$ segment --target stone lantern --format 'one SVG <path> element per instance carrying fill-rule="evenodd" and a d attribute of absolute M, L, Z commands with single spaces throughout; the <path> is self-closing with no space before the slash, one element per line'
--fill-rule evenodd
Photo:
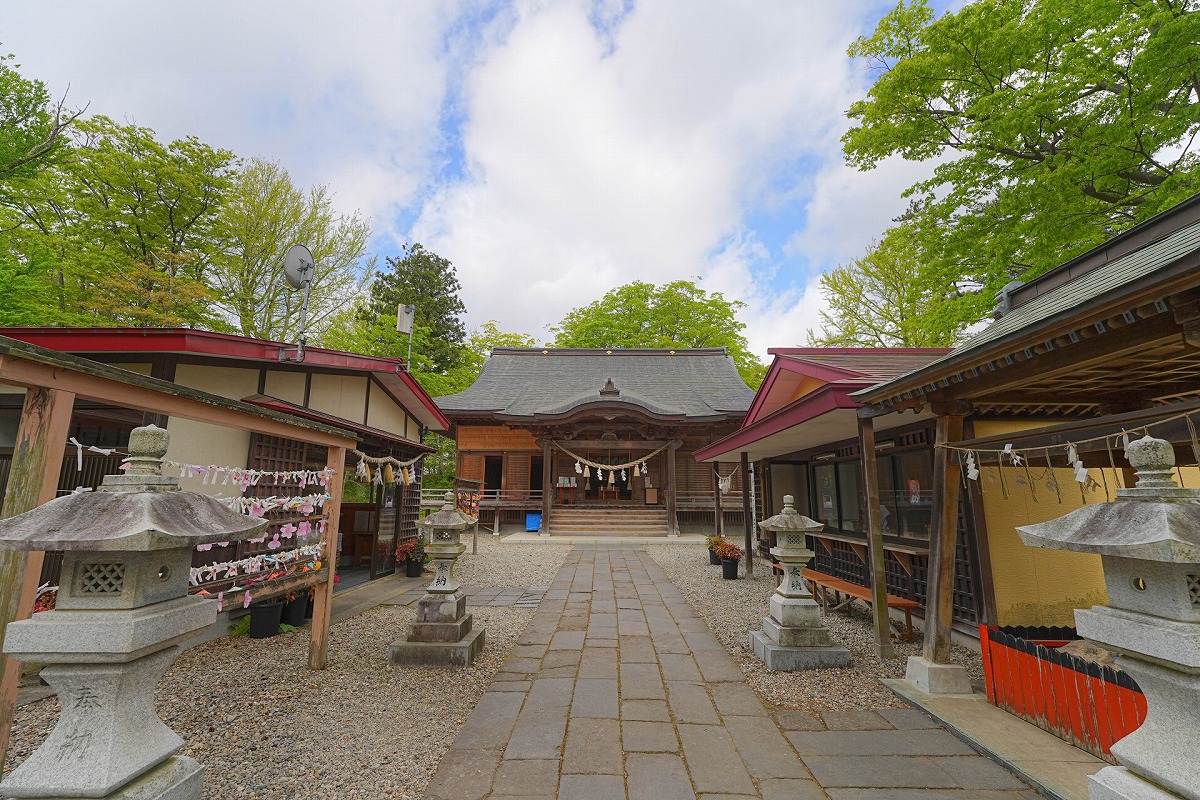
<path fill-rule="evenodd" d="M 1118 490 L 1115 502 L 1086 506 L 1053 521 L 1017 528 L 1025 545 L 1099 554 L 1102 560 L 1109 605 L 1074 612 L 1079 634 L 1118 652 L 1118 663 L 1137 681 L 1148 703 L 1147 719 L 1141 727 L 1112 746 L 1111 751 L 1121 766 L 1109 766 L 1089 778 L 1090 800 L 1166 800 L 1173 798 L 1200 799 L 1200 673 L 1200 490 L 1178 488 L 1172 477 L 1174 452 L 1169 442 L 1147 437 L 1129 444 L 1126 454 L 1139 479 L 1135 488 Z"/>
<path fill-rule="evenodd" d="M 63 496 L 25 513 L 0 522 L 0 549 L 65 551 L 56 608 L 8 625 L 3 650 L 20 661 L 49 664 L 40 674 L 57 691 L 63 710 L 46 742 L 0 784 L 0 796 L 7 798 L 83 797 L 194 800 L 202 797 L 204 767 L 191 758 L 175 755 L 184 742 L 156 716 L 153 689 L 180 652 L 178 644 L 216 622 L 216 603 L 187 594 L 193 548 L 199 544 L 247 539 L 259 535 L 268 523 L 234 512 L 217 499 L 180 490 L 177 479 L 161 476 L 161 460 L 167 449 L 169 433 L 152 425 L 131 431 L 129 449 L 132 455 L 126 474 L 107 476 L 97 491 Z"/>
<path fill-rule="evenodd" d="M 759 523 L 759 528 L 776 533 L 776 545 L 770 551 L 784 569 L 780 584 L 770 599 L 769 614 L 763 621 L 763 631 L 750 631 L 749 644 L 756 656 L 771 670 L 796 671 L 817 668 L 849 666 L 851 658 L 848 650 L 835 644 L 821 617 L 821 611 L 802 577 L 802 569 L 815 555 L 807 546 L 806 535 L 822 530 L 824 525 L 800 514 L 795 510 L 793 496 L 785 495 L 783 512 Z"/>
<path fill-rule="evenodd" d="M 456 510 L 453 492 L 446 492 L 443 508 L 416 523 L 428 531 L 426 551 L 432 558 L 434 576 L 423 597 L 418 601 L 416 620 L 410 626 L 405 639 L 393 642 L 389 649 L 389 663 L 406 666 L 469 666 L 481 651 L 484 643 L 484 629 L 472 629 L 473 615 L 466 613 L 466 598 L 454 574 L 454 563 L 467 547 L 460 542 L 461 533 L 476 523 L 475 518 Z"/>

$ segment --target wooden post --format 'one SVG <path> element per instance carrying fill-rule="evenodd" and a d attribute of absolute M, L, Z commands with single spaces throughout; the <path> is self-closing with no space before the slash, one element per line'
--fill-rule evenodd
<path fill-rule="evenodd" d="M 876 653 L 882 660 L 894 657 L 891 638 L 887 599 L 885 556 L 883 545 L 877 460 L 875 456 L 875 438 L 872 418 L 858 418 L 861 457 L 867 508 L 869 559 L 868 570 L 871 580 L 873 618 L 876 640 Z"/>
<path fill-rule="evenodd" d="M 44 388 L 29 388 L 26 393 L 1 514 L 5 519 L 28 511 L 54 498 L 59 480 L 75 397 L 74 393 Z M 0 648 L 9 622 L 28 618 L 32 611 L 44 556 L 41 552 L 7 552 L 0 553 Z M 21 663 L 0 651 L 0 774 L 3 768 L 20 681 Z"/>
<path fill-rule="evenodd" d="M 740 452 L 740 465 L 742 477 L 742 502 L 744 522 L 744 553 L 747 561 L 746 574 L 748 578 L 753 578 L 753 532 L 754 522 L 750 500 L 750 475 L 748 457 L 747 452 Z"/>
<path fill-rule="evenodd" d="M 950 451 L 944 446 L 949 442 L 962 440 L 963 415 L 942 415 L 937 418 L 935 440 L 933 488 L 934 495 L 928 576 L 923 656 L 927 662 L 943 664 L 949 663 L 951 627 L 952 623 L 955 552 L 958 532 L 958 515 L 960 480 L 957 469 L 950 462 Z"/>
<path fill-rule="evenodd" d="M 550 514 L 552 506 L 553 492 L 553 479 L 554 475 L 553 464 L 553 451 L 550 440 L 547 439 L 543 444 L 542 515 L 540 535 L 550 536 Z"/>
<path fill-rule="evenodd" d="M 723 531 L 723 512 L 721 498 L 721 494 L 719 482 L 718 467 L 716 466 L 720 462 L 714 462 L 713 473 L 714 509 L 714 535 L 717 536 L 721 535 Z"/>
<path fill-rule="evenodd" d="M 677 490 L 676 473 L 676 452 L 681 443 L 677 440 L 672 440 L 669 445 L 666 453 L 667 459 L 667 496 L 668 536 L 677 536 L 679 532 L 677 517 L 677 501 L 676 494 Z"/>
<path fill-rule="evenodd" d="M 327 454 L 327 467 L 335 471 L 328 485 L 328 492 L 332 499 L 325 502 L 324 510 L 328 516 L 324 538 L 324 554 L 329 567 L 327 580 L 315 587 L 314 615 L 311 628 L 308 663 L 310 670 L 322 670 L 327 666 L 329 634 L 337 556 L 337 541 L 344 475 L 346 467 L 346 447 L 329 446 Z"/>

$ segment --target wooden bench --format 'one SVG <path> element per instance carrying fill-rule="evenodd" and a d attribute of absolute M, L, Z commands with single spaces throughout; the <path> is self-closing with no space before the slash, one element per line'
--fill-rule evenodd
<path fill-rule="evenodd" d="M 815 598 L 825 611 L 835 611 L 846 607 L 856 599 L 864 601 L 870 607 L 873 603 L 872 589 L 806 567 L 802 572 L 802 576 L 809 584 Z M 888 594 L 885 599 L 889 608 L 898 608 L 904 612 L 907 630 L 906 640 L 911 641 L 915 639 L 911 617 L 911 611 L 921 605 L 916 601 Z"/>

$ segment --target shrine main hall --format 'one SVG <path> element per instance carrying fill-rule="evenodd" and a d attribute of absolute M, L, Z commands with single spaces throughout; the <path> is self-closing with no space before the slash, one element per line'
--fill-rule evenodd
<path fill-rule="evenodd" d="M 695 462 L 694 452 L 739 428 L 756 394 L 742 380 L 725 348 L 679 349 L 517 349 L 494 348 L 473 385 L 461 393 L 436 398 L 437 405 L 452 423 L 457 446 L 457 476 L 482 486 L 481 513 L 509 521 L 540 520 L 541 534 L 677 535 L 681 529 L 711 530 L 717 518 L 740 519 L 742 474 Z M 727 478 L 728 492 L 718 491 L 718 478 Z"/>

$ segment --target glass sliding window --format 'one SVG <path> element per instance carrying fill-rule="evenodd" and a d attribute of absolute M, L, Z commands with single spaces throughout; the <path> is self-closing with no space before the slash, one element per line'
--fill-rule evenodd
<path fill-rule="evenodd" d="M 838 498 L 835 465 L 831 463 L 815 465 L 814 470 L 815 494 L 813 506 L 817 520 L 823 523 L 830 529 L 837 529 L 841 527 L 838 512 Z"/>
<path fill-rule="evenodd" d="M 877 457 L 877 471 L 879 483 L 880 515 L 882 532 L 885 536 L 898 534 L 898 526 L 900 522 L 900 516 L 898 512 L 898 496 L 896 488 L 895 465 L 895 455 L 888 454 Z"/>
<path fill-rule="evenodd" d="M 859 532 L 865 530 L 862 507 L 863 494 L 861 488 L 861 466 L 858 460 L 838 462 L 837 467 L 839 510 L 842 530 Z"/>
<path fill-rule="evenodd" d="M 898 513 L 897 532 L 903 536 L 915 538 L 928 539 L 930 534 L 933 480 L 932 453 L 927 449 L 899 453 L 894 456 L 895 466 L 895 494 Z"/>

